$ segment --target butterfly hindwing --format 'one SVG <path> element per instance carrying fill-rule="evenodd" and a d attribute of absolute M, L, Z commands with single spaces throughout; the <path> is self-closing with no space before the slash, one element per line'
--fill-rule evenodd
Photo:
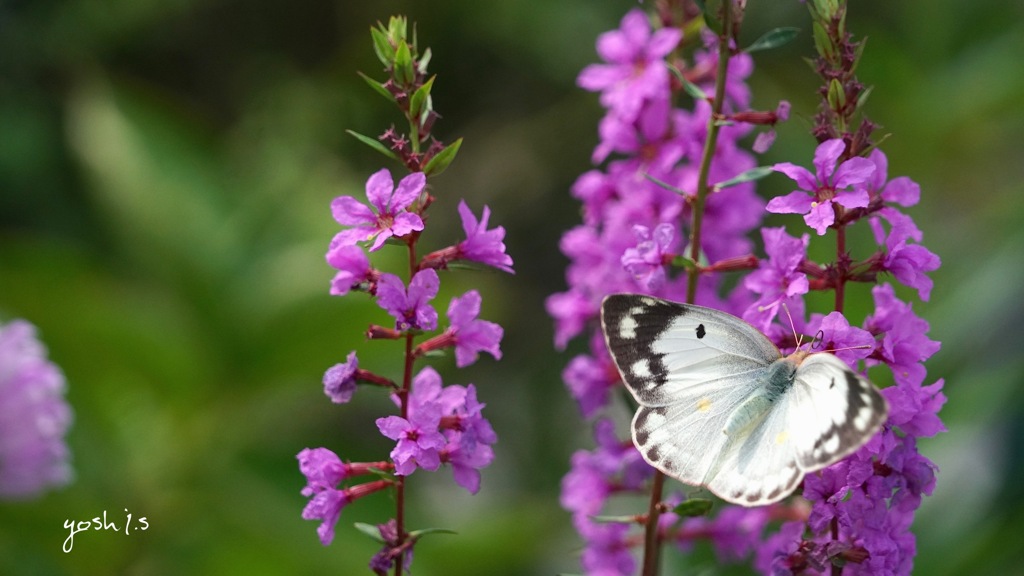
<path fill-rule="evenodd" d="M 720 379 L 759 370 L 780 357 L 778 349 L 762 334 L 744 321 L 725 313 L 704 307 L 676 303 L 641 295 L 618 294 L 606 297 L 602 305 L 602 322 L 608 347 L 627 387 L 640 404 L 646 406 L 665 406 L 677 402 L 681 395 L 694 386 L 721 387 Z"/>
<path fill-rule="evenodd" d="M 855 451 L 876 433 L 885 421 L 888 413 L 888 403 L 875 386 L 852 370 L 836 356 L 822 353 L 809 356 L 801 364 L 796 373 L 792 402 L 808 407 L 802 411 L 799 456 L 800 465 L 806 471 L 813 471 L 826 467 Z"/>

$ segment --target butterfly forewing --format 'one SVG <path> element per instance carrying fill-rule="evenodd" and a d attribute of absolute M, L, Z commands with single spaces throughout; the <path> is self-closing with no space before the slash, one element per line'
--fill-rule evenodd
<path fill-rule="evenodd" d="M 757 371 L 780 357 L 778 349 L 764 336 L 750 325 L 733 316 L 699 306 L 680 304 L 645 296 L 620 294 L 608 296 L 602 304 L 602 323 L 608 347 L 627 387 L 639 403 L 645 406 L 662 406 L 672 404 L 690 387 L 704 385 L 713 386 L 716 379 Z"/>

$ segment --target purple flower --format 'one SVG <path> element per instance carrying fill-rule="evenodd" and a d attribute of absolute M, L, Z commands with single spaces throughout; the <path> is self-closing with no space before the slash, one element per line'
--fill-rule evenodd
<path fill-rule="evenodd" d="M 576 80 L 582 88 L 592 91 L 601 91 L 601 103 L 628 122 L 637 117 L 645 99 L 657 97 L 666 94 L 669 84 L 669 72 L 663 60 L 676 46 L 682 37 L 682 31 L 672 28 L 659 29 L 652 34 L 648 18 L 643 11 L 634 8 L 622 18 L 620 29 L 604 33 L 598 38 L 597 52 L 608 64 L 594 64 L 586 67 Z"/>
<path fill-rule="evenodd" d="M 833 224 L 835 215 L 833 203 L 849 208 L 867 207 L 869 200 L 867 189 L 874 175 L 875 165 L 870 159 L 854 157 L 836 165 L 846 146 L 842 139 L 833 139 L 822 143 L 816 149 L 814 163 L 817 173 L 812 173 L 805 168 L 789 163 L 780 163 L 773 166 L 774 170 L 785 174 L 796 182 L 799 189 L 785 196 L 774 198 L 767 204 L 767 211 L 775 213 L 791 213 L 804 214 L 806 223 L 821 235 Z"/>
<path fill-rule="evenodd" d="M 871 332 L 850 325 L 847 319 L 839 312 L 834 311 L 825 316 L 815 315 L 807 326 L 808 331 L 814 333 L 821 332 L 822 338 L 818 350 L 826 352 L 831 352 L 849 365 L 855 365 L 856 361 L 867 357 L 873 353 L 876 345 L 875 339 Z"/>
<path fill-rule="evenodd" d="M 889 420 L 890 424 L 898 427 L 906 433 L 916 437 L 929 437 L 947 430 L 937 414 L 946 401 L 946 397 L 941 391 L 945 381 L 941 378 L 936 382 L 928 386 L 921 386 L 912 384 L 888 387 L 882 391 L 890 405 Z"/>
<path fill-rule="evenodd" d="M 594 306 L 588 298 L 578 290 L 570 289 L 569 291 L 550 295 L 545 302 L 546 311 L 556 320 L 555 337 L 555 344 L 558 349 L 564 349 L 569 340 L 580 332 L 584 328 L 586 321 L 594 316 L 596 312 Z"/>
<path fill-rule="evenodd" d="M 337 244 L 333 243 L 326 255 L 327 262 L 338 271 L 331 282 L 330 295 L 346 295 L 353 287 L 365 282 L 371 282 L 375 279 L 367 257 L 362 248 L 357 246 Z"/>
<path fill-rule="evenodd" d="M 374 251 L 380 248 L 389 237 L 402 237 L 414 231 L 422 230 L 424 225 L 420 216 L 405 210 L 421 195 L 426 183 L 426 176 L 420 172 L 410 174 L 403 178 L 396 189 L 390 172 L 385 168 L 370 176 L 366 184 L 366 195 L 376 212 L 350 196 L 340 196 L 333 201 L 331 206 L 334 217 L 340 224 L 355 227 L 338 233 L 332 241 L 332 246 L 345 246 L 376 238 L 369 250 Z"/>
<path fill-rule="evenodd" d="M 744 278 L 743 283 L 746 288 L 761 295 L 743 314 L 743 319 L 763 331 L 767 331 L 770 324 L 777 315 L 781 305 L 785 303 L 794 317 L 803 318 L 803 303 L 802 296 L 809 291 L 809 282 L 805 274 L 799 270 L 806 257 L 806 252 L 810 237 L 805 233 L 800 239 L 787 235 L 784 228 L 762 228 L 762 234 L 767 260 L 762 260 L 758 269 Z"/>
<path fill-rule="evenodd" d="M 385 273 L 380 276 L 377 289 L 377 304 L 396 319 L 396 328 L 403 331 L 411 329 L 426 330 L 434 330 L 437 326 L 437 312 L 428 302 L 437 294 L 439 287 L 439 277 L 434 269 L 424 269 L 414 275 L 407 290 L 398 276 Z"/>
<path fill-rule="evenodd" d="M 317 529 L 321 542 L 325 547 L 333 541 L 335 526 L 342 510 L 350 501 L 346 491 L 333 488 L 324 488 L 315 494 L 302 511 L 302 518 L 308 520 L 322 520 Z"/>
<path fill-rule="evenodd" d="M 929 327 L 928 323 L 914 314 L 911 305 L 896 299 L 893 287 L 886 283 L 872 289 L 875 305 L 875 314 L 867 318 L 864 325 L 867 330 L 882 337 L 878 352 L 884 362 L 890 366 L 897 384 L 907 384 L 920 385 L 925 379 L 925 370 L 921 363 L 939 350 L 940 344 L 926 337 Z"/>
<path fill-rule="evenodd" d="M 469 365 L 475 362 L 480 351 L 487 352 L 496 359 L 501 359 L 501 353 L 499 345 L 503 335 L 503 329 L 499 325 L 492 322 L 476 319 L 480 312 L 481 298 L 477 290 L 471 290 L 460 297 L 452 298 L 447 314 L 451 322 L 450 333 L 454 340 L 455 347 L 456 365 L 461 368 Z"/>
<path fill-rule="evenodd" d="M 641 225 L 636 225 L 633 229 L 638 242 L 635 248 L 628 248 L 621 257 L 622 264 L 637 281 L 642 286 L 649 290 L 657 290 L 665 283 L 665 260 L 672 257 L 670 250 L 674 234 L 674 226 L 667 224 L 659 224 L 652 233 L 648 227 Z"/>
<path fill-rule="evenodd" d="M 631 553 L 628 539 L 629 525 L 618 523 L 598 523 L 577 516 L 575 520 L 576 528 L 586 542 L 581 561 L 582 566 L 590 576 L 627 576 L 634 573 L 636 562 Z"/>
<path fill-rule="evenodd" d="M 418 468 L 434 471 L 441 465 L 439 451 L 445 444 L 445 439 L 438 429 L 441 418 L 439 407 L 432 405 L 421 406 L 414 414 L 409 414 L 409 419 L 393 416 L 377 419 L 376 424 L 383 435 L 398 442 L 390 455 L 395 467 L 395 474 L 404 476 L 411 474 Z"/>
<path fill-rule="evenodd" d="M 305 448 L 297 455 L 300 471 L 307 479 L 307 485 L 301 491 L 302 495 L 308 497 L 325 490 L 334 488 L 343 480 L 349 476 L 349 469 L 333 451 L 323 447 L 313 449 Z"/>
<path fill-rule="evenodd" d="M 485 205 L 479 222 L 463 200 L 459 205 L 458 209 L 467 238 L 457 245 L 459 257 L 494 267 L 513 274 L 512 266 L 513 262 L 510 256 L 506 254 L 503 239 L 505 235 L 504 227 L 499 226 L 490 230 L 486 229 L 490 214 L 489 208 Z"/>
<path fill-rule="evenodd" d="M 606 405 L 608 401 L 609 391 L 618 380 L 611 377 L 612 371 L 607 363 L 588 355 L 580 355 L 573 358 L 562 372 L 562 378 L 579 407 L 582 414 L 585 418 L 589 418 Z"/>
<path fill-rule="evenodd" d="M 348 354 L 346 362 L 334 365 L 326 371 L 323 378 L 324 392 L 335 403 L 340 404 L 349 402 L 354 394 L 357 385 L 356 374 L 358 367 L 358 361 L 355 350 Z"/>
<path fill-rule="evenodd" d="M 887 182 L 887 158 L 880 148 L 875 148 L 871 153 L 868 158 L 875 166 L 874 176 L 871 183 L 870 190 L 873 194 L 880 194 L 884 201 L 907 207 L 917 204 L 920 198 L 920 186 L 907 177 L 899 177 Z"/>
<path fill-rule="evenodd" d="M 893 210 L 886 212 L 886 219 L 893 225 L 887 237 L 878 219 L 870 220 L 877 240 L 881 245 L 883 236 L 886 252 L 881 264 L 882 268 L 890 272 L 903 284 L 917 289 L 921 299 L 925 301 L 929 300 L 933 282 L 925 273 L 936 270 L 941 262 L 937 256 L 919 244 L 909 244 L 908 239 L 920 240 L 921 234 L 910 218 Z"/>
<path fill-rule="evenodd" d="M 0 498 L 15 499 L 36 497 L 47 489 L 63 486 L 71 481 L 72 473 L 69 462 L 69 453 L 64 437 L 72 421 L 72 412 L 64 398 L 66 383 L 62 371 L 46 358 L 46 349 L 36 337 L 34 326 L 25 320 L 14 320 L 5 325 L 0 325 Z"/>

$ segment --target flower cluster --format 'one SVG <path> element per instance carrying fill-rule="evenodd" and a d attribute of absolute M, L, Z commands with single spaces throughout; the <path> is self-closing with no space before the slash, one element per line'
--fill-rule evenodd
<path fill-rule="evenodd" d="M 927 300 L 933 285 L 927 274 L 937 268 L 940 260 L 920 244 L 922 233 L 901 209 L 917 204 L 921 190 L 907 177 L 888 179 L 886 155 L 869 145 L 870 123 L 853 132 L 830 136 L 835 112 L 821 113 L 814 133 L 822 135 L 810 169 L 784 162 L 771 168 L 795 181 L 795 191 L 763 203 L 743 175 L 754 167 L 754 158 L 737 143 L 756 124 L 773 124 L 789 115 L 786 102 L 771 112 L 746 111 L 750 97 L 744 81 L 753 69 L 749 55 L 734 52 L 725 68 L 723 112 L 714 118 L 720 127 L 706 181 L 714 190 L 703 207 L 703 230 L 694 239 L 695 191 L 700 185 L 698 167 L 712 121 L 710 104 L 699 97 L 689 111 L 668 105 L 679 86 L 664 71 L 675 66 L 692 94 L 709 91 L 717 70 L 716 38 L 704 36 L 690 63 L 678 57 L 685 21 L 653 30 L 644 12 L 633 9 L 622 21 L 620 29 L 601 35 L 596 47 L 607 63 L 590 66 L 579 77 L 580 86 L 600 93 L 607 112 L 593 160 L 607 165 L 581 175 L 571 193 L 583 203 L 583 223 L 563 235 L 560 249 L 570 260 L 566 275 L 569 290 L 549 297 L 546 308 L 555 321 L 555 344 L 562 349 L 576 335 L 588 333 L 589 352 L 571 359 L 562 377 L 585 418 L 603 413 L 613 402 L 619 379 L 595 320 L 603 297 L 612 292 L 640 292 L 679 301 L 687 299 L 687 276 L 676 265 L 700 272 L 693 301 L 741 316 L 786 350 L 796 345 L 789 317 L 799 332 L 819 336 L 817 344 L 860 370 L 886 365 L 896 384 L 882 390 L 891 408 L 885 428 L 857 453 L 805 479 L 803 498 L 752 509 L 724 505 L 715 516 L 681 519 L 666 513 L 658 521 L 659 538 L 687 550 L 696 539 L 710 540 L 724 562 L 751 561 L 763 574 L 818 573 L 845 562 L 849 574 L 908 574 L 915 544 L 909 527 L 922 496 L 932 492 L 936 467 L 916 450 L 916 439 L 944 430 L 937 413 L 944 401 L 941 380 L 926 386 L 923 362 L 939 348 L 927 335 L 928 326 L 887 282 L 874 287 L 875 312 L 855 323 L 842 314 L 845 284 L 894 279 Z M 562 502 L 586 544 L 581 563 L 588 574 L 632 574 L 637 567 L 632 551 L 641 541 L 631 525 L 643 520 L 597 521 L 607 503 L 618 495 L 646 493 L 653 473 L 629 442 L 620 440 L 609 420 L 600 420 L 595 428 L 597 449 L 577 451 L 562 485 Z M 754 257 L 750 237 L 766 212 L 801 215 L 812 232 L 791 236 L 784 227 L 759 229 L 765 257 Z M 874 253 L 855 260 L 845 247 L 845 228 L 859 222 L 869 225 L 879 246 Z M 835 262 L 817 263 L 807 257 L 810 242 L 829 232 L 840 236 Z M 837 306 L 826 313 L 809 313 L 804 297 L 812 291 L 834 291 Z M 839 16 L 824 28 L 841 42 L 850 42 Z M 738 282 L 724 283 L 721 272 L 752 270 Z M 763 132 L 753 147 L 760 152 L 775 136 Z M 839 66 L 852 67 L 855 62 L 837 57 Z M 714 185 L 732 179 L 739 184 L 719 188 Z M 835 54 L 859 54 L 859 50 L 832 50 Z M 663 510 L 681 497 L 663 499 Z"/>
<path fill-rule="evenodd" d="M 397 380 L 361 367 L 355 350 L 324 373 L 323 393 L 335 404 L 350 403 L 361 383 L 389 389 L 399 413 L 376 419 L 378 433 L 395 443 L 388 459 L 377 462 L 344 462 L 329 448 L 304 449 L 298 454 L 299 466 L 308 483 L 301 493 L 310 499 L 301 516 L 322 522 L 317 531 L 324 546 L 331 542 L 342 508 L 354 500 L 387 489 L 395 490 L 396 517 L 378 525 L 375 537 L 383 546 L 370 562 L 371 570 L 382 575 L 398 564 L 407 571 L 415 543 L 425 531 L 408 531 L 404 525 L 405 479 L 419 469 L 431 471 L 450 466 L 456 483 L 474 495 L 480 488 L 480 470 L 491 463 L 497 435 L 483 415 L 475 386 L 444 385 L 438 372 L 426 365 L 414 377 L 414 364 L 429 353 L 453 349 L 458 368 L 474 364 L 482 351 L 500 360 L 501 326 L 478 318 L 483 300 L 475 289 L 452 299 L 447 310 L 448 325 L 439 330 L 440 319 L 433 302 L 439 293 L 442 272 L 454 261 L 470 262 L 512 273 L 512 260 L 505 251 L 503 227 L 487 228 L 491 210 L 485 206 L 479 219 L 463 200 L 457 205 L 466 236 L 461 242 L 416 259 L 418 243 L 426 228 L 426 211 L 436 200 L 428 191 L 427 178 L 443 169 L 453 159 L 459 143 L 445 147 L 430 137 L 429 130 L 437 116 L 430 108 L 429 90 L 433 83 L 425 78 L 426 55 L 418 63 L 414 45 L 407 43 L 405 19 L 393 18 L 388 25 L 372 29 L 376 50 L 392 77 L 377 87 L 399 103 L 418 138 L 412 141 L 390 129 L 380 139 L 391 144 L 389 155 L 399 158 L 412 172 L 396 183 L 388 169 L 377 171 L 366 181 L 366 203 L 352 196 L 340 196 L 331 203 L 332 215 L 344 228 L 333 237 L 325 258 L 337 271 L 330 285 L 330 294 L 367 293 L 392 321 L 387 325 L 371 324 L 366 333 L 370 340 L 403 340 L 405 349 L 391 371 L 401 375 Z M 407 277 L 376 269 L 368 256 L 388 244 L 404 246 L 408 253 Z M 372 476 L 368 481 L 352 484 L 349 480 L 362 476 Z M 426 152 L 419 152 L 420 144 L 432 141 Z"/>
<path fill-rule="evenodd" d="M 36 337 L 34 325 L 22 320 L 15 320 L 0 326 L 0 498 L 11 499 L 35 497 L 48 489 L 66 485 L 72 478 L 68 449 L 64 437 L 72 421 L 72 412 L 64 397 L 66 385 L 64 376 L 60 369 L 46 358 L 46 349 Z"/>

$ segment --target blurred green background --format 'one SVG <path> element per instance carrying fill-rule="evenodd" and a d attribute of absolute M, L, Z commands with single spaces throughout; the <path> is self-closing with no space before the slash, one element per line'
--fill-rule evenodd
<path fill-rule="evenodd" d="M 0 574 L 361 574 L 377 546 L 351 528 L 352 521 L 381 522 L 393 511 L 388 497 L 367 498 L 344 510 L 333 546 L 320 546 L 313 522 L 302 521 L 297 451 L 326 445 L 350 460 L 380 459 L 391 448 L 372 423 L 390 407 L 383 395 L 364 389 L 349 406 L 333 406 L 321 392 L 322 371 L 357 348 L 364 367 L 390 374 L 398 345 L 363 342 L 365 325 L 385 319 L 364 297 L 332 298 L 323 253 L 337 228 L 328 205 L 338 194 L 362 195 L 363 182 L 386 161 L 345 134 L 346 128 L 373 135 L 400 118 L 355 73 L 380 74 L 367 34 L 372 23 L 401 12 L 417 23 L 421 45 L 432 47 L 439 137 L 466 139 L 456 164 L 434 182 L 437 198 L 423 248 L 438 248 L 462 238 L 455 210 L 461 197 L 477 212 L 487 203 L 515 261 L 515 276 L 484 272 L 445 275 L 439 307 L 451 296 L 477 286 L 485 299 L 483 317 L 505 325 L 504 358 L 456 371 L 450 358 L 437 364 L 447 383 L 476 383 L 501 442 L 475 498 L 454 485 L 448 472 L 411 476 L 410 526 L 451 528 L 460 534 L 428 538 L 416 549 L 415 575 L 546 574 L 577 570 L 578 541 L 556 498 L 572 450 L 590 446 L 589 434 L 558 377 L 572 352 L 556 353 L 542 299 L 565 286 L 558 236 L 580 219 L 568 187 L 588 166 L 601 111 L 594 96 L 574 87 L 577 71 L 595 60 L 594 39 L 637 3 L 626 0 L 403 1 L 131 0 L 92 1 L 0 1 L 0 319 L 29 318 L 66 374 L 76 419 L 69 437 L 77 478 L 73 485 L 35 501 L 0 504 Z M 938 487 L 917 516 L 919 574 L 1020 573 L 1024 535 L 1024 441 L 1021 338 L 1024 273 L 1024 74 L 1024 9 L 1019 2 L 854 1 L 848 27 L 869 40 L 859 77 L 875 87 L 867 111 L 885 134 L 891 176 L 908 175 L 922 185 L 922 203 L 910 211 L 925 233 L 925 244 L 943 258 L 930 303 L 914 303 L 944 347 L 929 363 L 929 380 L 946 377 L 948 432 L 920 445 L 941 468 Z M 806 31 L 785 49 L 759 54 L 752 84 L 756 108 L 771 109 L 781 97 L 792 101 L 794 114 L 761 164 L 789 160 L 809 164 L 814 145 L 806 131 L 816 102 L 816 78 L 800 59 L 813 53 L 804 6 L 794 2 L 751 2 L 744 33 L 749 42 L 773 26 L 799 26 Z M 111 519 L 148 517 L 145 533 L 81 532 L 70 555 L 62 553 L 65 519 L 87 520 L 106 511 Z M 772 176 L 760 187 L 765 196 L 788 192 L 788 180 Z M 398 251 L 383 250 L 378 265 L 399 267 Z M 717 570 L 705 559 L 686 573 Z"/>

